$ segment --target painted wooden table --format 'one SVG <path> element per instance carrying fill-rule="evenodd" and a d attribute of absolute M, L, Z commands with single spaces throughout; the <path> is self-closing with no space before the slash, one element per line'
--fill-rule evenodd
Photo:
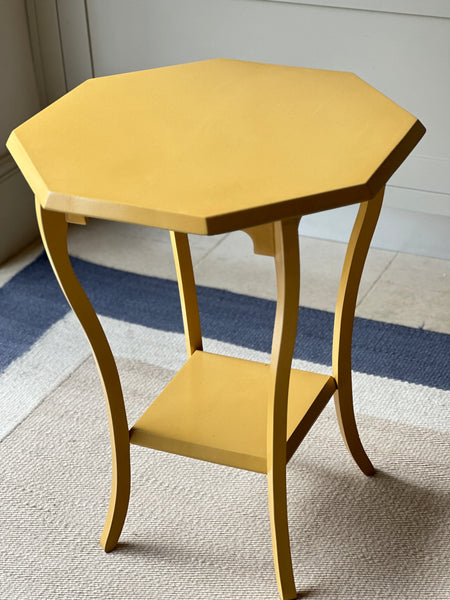
<path fill-rule="evenodd" d="M 288 532 L 285 466 L 330 398 L 334 395 L 342 435 L 353 458 L 367 476 L 375 471 L 360 442 L 353 409 L 351 373 L 351 345 L 354 311 L 361 273 L 382 202 L 384 186 L 426 131 L 418 120 L 353 74 L 219 59 L 88 80 L 16 129 L 6 144 L 36 196 L 36 208 L 42 239 L 58 280 L 89 339 L 103 385 L 109 416 L 113 463 L 112 495 L 100 544 L 109 552 L 118 542 L 127 511 L 130 488 L 130 443 L 267 474 L 274 563 L 280 596 L 285 600 L 296 598 Z M 100 323 L 72 269 L 67 250 L 67 222 L 85 223 L 87 216 L 136 223 L 170 230 L 178 277 L 188 355 L 185 365 L 129 431 L 116 364 Z M 187 233 L 210 235 L 244 229 L 253 239 L 255 252 L 274 256 L 277 279 L 277 305 L 270 365 L 204 352 L 188 238 Z M 346 254 L 337 301 L 332 356 L 332 376 L 290 369 L 297 326 L 299 291 L 298 227 L 300 216 L 359 202 L 360 206 Z"/>

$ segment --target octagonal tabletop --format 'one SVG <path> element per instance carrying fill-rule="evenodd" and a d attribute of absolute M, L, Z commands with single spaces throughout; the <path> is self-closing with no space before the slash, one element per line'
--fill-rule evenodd
<path fill-rule="evenodd" d="M 417 119 L 353 74 L 223 59 L 217 59 L 88 80 L 14 130 L 6 145 L 44 208 L 75 214 L 138 223 L 192 233 L 214 234 L 370 199 L 379 191 L 426 131 Z"/>

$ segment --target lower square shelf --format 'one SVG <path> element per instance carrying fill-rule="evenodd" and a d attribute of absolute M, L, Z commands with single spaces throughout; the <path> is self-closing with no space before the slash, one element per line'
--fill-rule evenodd
<path fill-rule="evenodd" d="M 270 365 L 231 357 L 196 351 L 130 430 L 130 442 L 142 446 L 257 472 L 267 473 L 266 444 L 267 418 L 267 405 L 270 371 Z M 330 376 L 292 369 L 291 373 L 288 409 L 287 455 L 288 461 L 336 389 L 335 380 Z"/>

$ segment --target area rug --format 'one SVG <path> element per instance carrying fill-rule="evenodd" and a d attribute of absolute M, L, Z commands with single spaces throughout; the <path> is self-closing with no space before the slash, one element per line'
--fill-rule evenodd
<path fill-rule="evenodd" d="M 163 597 L 184 599 L 277 599 L 272 561 L 265 476 L 132 446 L 132 497 L 119 548 L 106 556 L 98 543 L 109 499 L 110 457 L 106 410 L 88 346 L 55 281 L 45 257 L 41 256 L 0 288 L 1 394 L 0 599 L 154 599 Z M 362 440 L 378 471 L 374 478 L 363 477 L 348 455 L 340 437 L 332 405 L 327 407 L 288 465 L 288 503 L 293 562 L 299 597 L 321 599 L 450 600 L 450 478 L 449 335 L 359 319 L 355 323 L 353 358 L 356 408 Z M 129 273 L 74 259 L 74 267 L 102 320 L 118 363 L 131 425 L 185 361 L 181 315 L 175 282 Z M 201 286 L 198 293 L 206 350 L 268 362 L 274 314 L 274 302 Z M 301 307 L 294 366 L 326 373 L 330 370 L 332 314 Z"/>

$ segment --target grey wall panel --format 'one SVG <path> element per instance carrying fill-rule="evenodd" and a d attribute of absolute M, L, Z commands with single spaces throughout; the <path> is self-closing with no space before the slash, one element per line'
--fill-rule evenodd
<path fill-rule="evenodd" d="M 90 40 L 87 16 L 86 11 L 86 6 L 84 1 L 64 0 L 57 0 L 59 24 L 61 38 L 62 50 L 67 89 L 71 89 L 85 80 L 93 76 L 93 68 L 90 49 Z"/>
<path fill-rule="evenodd" d="M 38 111 L 40 106 L 35 77 L 28 34 L 27 22 L 24 4 L 15 0 L 3 0 L 0 4 L 0 57 L 0 79 L 1 83 L 0 104 L 0 157 L 7 153 L 5 144 L 11 130 L 33 114 Z"/>
<path fill-rule="evenodd" d="M 33 195 L 25 180 L 18 169 L 13 169 L 7 175 L 0 179 L 0 264 L 29 244 L 38 237 L 38 229 L 35 215 Z"/>
<path fill-rule="evenodd" d="M 54 101 L 67 91 L 67 87 L 62 48 L 57 0 L 26 0 L 31 44 L 41 102 L 44 106 Z"/>
<path fill-rule="evenodd" d="M 1 83 L 0 104 L 0 263 L 29 243 L 37 236 L 37 229 L 32 194 L 6 148 L 5 144 L 11 130 L 38 111 L 41 107 L 37 86 L 28 34 L 27 17 L 24 3 L 16 0 L 1 0 L 0 5 L 0 78 Z"/>

